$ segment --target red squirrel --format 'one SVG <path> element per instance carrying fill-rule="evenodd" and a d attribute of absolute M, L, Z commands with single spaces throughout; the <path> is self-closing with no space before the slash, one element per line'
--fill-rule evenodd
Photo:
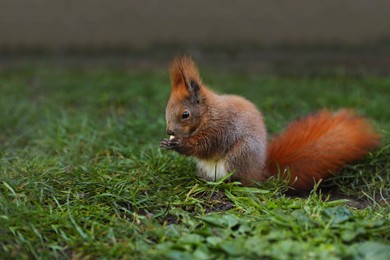
<path fill-rule="evenodd" d="M 170 70 L 171 92 L 166 108 L 167 134 L 171 136 L 161 141 L 160 146 L 168 150 L 172 150 L 186 156 L 194 157 L 197 162 L 198 174 L 205 179 L 215 181 L 232 172 L 231 179 L 240 181 L 244 185 L 248 185 L 265 180 L 271 176 L 280 173 L 288 173 L 284 176 L 289 176 L 289 186 L 298 191 L 310 190 L 315 183 L 335 173 L 348 163 L 361 159 L 371 150 L 380 145 L 380 136 L 366 119 L 349 110 L 343 109 L 334 113 L 324 110 L 292 122 L 283 133 L 275 137 L 268 143 L 267 138 L 267 133 L 262 114 L 251 102 L 242 97 L 234 95 L 223 95 L 217 94 L 205 86 L 201 79 L 197 67 L 192 58 L 185 56 L 173 60 Z"/>

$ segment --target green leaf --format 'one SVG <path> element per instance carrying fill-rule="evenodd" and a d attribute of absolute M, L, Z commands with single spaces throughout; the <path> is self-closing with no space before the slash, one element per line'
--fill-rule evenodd
<path fill-rule="evenodd" d="M 332 223 L 341 223 L 346 221 L 352 218 L 353 214 L 347 207 L 343 206 L 338 206 L 336 207 L 328 208 L 323 211 L 324 215 L 332 220 Z"/>
<path fill-rule="evenodd" d="M 230 214 L 223 214 L 225 215 L 219 214 L 210 214 L 212 215 L 208 215 L 199 217 L 199 219 L 200 219 L 208 223 L 216 226 L 225 227 L 232 227 L 238 224 L 239 222 L 238 218 L 234 215 Z"/>
<path fill-rule="evenodd" d="M 219 245 L 223 240 L 222 238 L 215 236 L 209 236 L 211 237 L 207 237 L 206 241 L 210 244 L 215 247 Z"/>
<path fill-rule="evenodd" d="M 242 245 L 244 241 L 242 241 L 238 239 L 230 239 L 232 240 L 227 240 L 223 241 L 220 245 L 222 250 L 223 250 L 228 254 L 232 256 L 240 256 L 245 255 L 245 250 L 243 246 Z"/>
<path fill-rule="evenodd" d="M 184 234 L 178 241 L 178 243 L 196 244 L 198 244 L 202 243 L 205 239 L 205 238 L 199 235 L 195 234 Z"/>
<path fill-rule="evenodd" d="M 209 249 L 208 249 L 206 245 L 202 244 L 196 248 L 196 249 L 193 254 L 194 259 L 201 259 L 199 260 L 208 259 L 212 259 L 211 253 Z"/>
<path fill-rule="evenodd" d="M 377 242 L 367 241 L 369 242 L 358 243 L 360 244 L 355 244 L 354 247 L 356 251 L 356 255 L 360 258 L 364 259 L 381 260 L 386 260 L 390 259 L 390 245 Z"/>

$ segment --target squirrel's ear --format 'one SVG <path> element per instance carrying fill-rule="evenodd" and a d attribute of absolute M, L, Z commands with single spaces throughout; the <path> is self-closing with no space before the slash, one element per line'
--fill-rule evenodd
<path fill-rule="evenodd" d="M 176 58 L 173 62 L 171 66 L 170 73 L 172 92 L 178 92 L 183 93 L 189 97 L 192 102 L 199 102 L 200 98 L 200 90 L 202 82 L 197 68 L 193 60 L 189 56 L 185 56 L 180 58 Z"/>

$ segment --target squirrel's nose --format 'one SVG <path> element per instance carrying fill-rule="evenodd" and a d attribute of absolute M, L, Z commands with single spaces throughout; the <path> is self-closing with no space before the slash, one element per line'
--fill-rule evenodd
<path fill-rule="evenodd" d="M 174 132 L 172 130 L 168 129 L 166 131 L 168 135 L 174 135 Z"/>

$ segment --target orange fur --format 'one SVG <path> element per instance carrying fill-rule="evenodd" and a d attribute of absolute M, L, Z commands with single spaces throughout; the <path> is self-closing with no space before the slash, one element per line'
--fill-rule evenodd
<path fill-rule="evenodd" d="M 189 93 L 185 85 L 185 81 L 187 81 L 187 84 L 192 80 L 196 81 L 199 85 L 202 85 L 201 91 L 203 95 L 207 97 L 210 96 L 210 91 L 204 86 L 198 70 L 196 64 L 190 56 L 177 57 L 179 58 L 174 59 L 170 67 L 171 91 L 171 98 L 177 100 L 177 103 L 179 103 L 183 100 L 187 99 L 189 97 Z"/>
<path fill-rule="evenodd" d="M 201 83 L 201 79 L 195 63 L 194 62 L 191 57 L 187 56 L 186 56 L 174 59 L 171 65 L 170 70 L 170 75 L 172 90 L 176 88 L 181 86 L 185 87 L 184 82 L 183 76 L 185 76 L 187 80 L 192 79 L 196 81 L 200 84 Z"/>
<path fill-rule="evenodd" d="M 306 190 L 312 188 L 315 181 L 325 178 L 331 174 L 336 172 L 348 163 L 362 158 L 366 155 L 368 151 L 378 146 L 380 141 L 380 137 L 374 130 L 367 120 L 354 114 L 353 112 L 346 110 L 342 110 L 334 114 L 324 110 L 316 114 L 311 115 L 294 122 L 279 136 L 273 139 L 269 145 L 267 152 L 268 154 L 268 171 L 273 175 L 277 174 L 279 170 L 283 173 L 287 168 L 290 172 L 290 186 L 298 190 Z"/>

